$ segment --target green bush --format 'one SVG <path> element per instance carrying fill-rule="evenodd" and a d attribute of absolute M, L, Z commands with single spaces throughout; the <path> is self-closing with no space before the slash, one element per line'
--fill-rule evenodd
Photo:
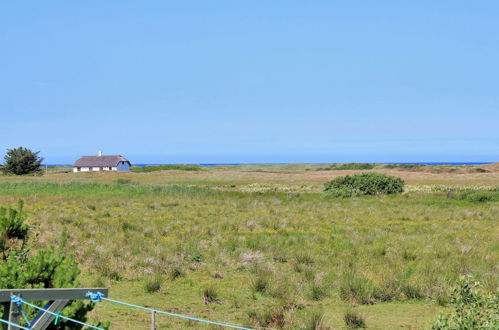
<path fill-rule="evenodd" d="M 343 163 L 341 164 L 332 164 L 330 167 L 331 170 L 367 170 L 375 168 L 375 164 L 369 163 Z"/>
<path fill-rule="evenodd" d="M 368 195 L 391 194 L 403 192 L 404 186 L 404 181 L 401 179 L 393 176 L 389 176 L 381 173 L 362 173 L 360 174 L 350 175 L 339 177 L 325 183 L 325 187 L 324 191 L 328 196 L 345 198 L 355 196 Z"/>
<path fill-rule="evenodd" d="M 327 197 L 336 198 L 349 198 L 354 196 L 354 194 L 353 190 L 347 187 L 340 187 L 338 188 L 326 190 L 327 193 L 326 194 Z"/>
<path fill-rule="evenodd" d="M 451 294 L 451 306 L 455 309 L 447 314 L 440 315 L 431 328 L 435 330 L 454 329 L 497 329 L 499 326 L 499 289 L 492 293 L 485 293 L 481 288 L 479 283 L 468 276 L 461 277 L 458 285 L 453 290 Z"/>

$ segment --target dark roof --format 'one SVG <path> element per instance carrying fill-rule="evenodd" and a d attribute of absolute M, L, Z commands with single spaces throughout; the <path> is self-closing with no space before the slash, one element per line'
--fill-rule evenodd
<path fill-rule="evenodd" d="M 78 167 L 89 167 L 93 166 L 98 167 L 114 167 L 118 165 L 118 163 L 124 161 L 130 163 L 127 159 L 120 155 L 106 155 L 104 156 L 83 156 L 74 162 L 73 166 Z"/>

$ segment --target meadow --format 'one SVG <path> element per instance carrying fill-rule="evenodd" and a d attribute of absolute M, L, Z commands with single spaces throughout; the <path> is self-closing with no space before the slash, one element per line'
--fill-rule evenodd
<path fill-rule="evenodd" d="M 499 189 L 499 170 L 495 166 L 449 169 L 413 169 L 376 167 L 372 170 L 402 177 L 408 184 L 403 194 L 339 199 L 325 198 L 321 192 L 324 183 L 336 176 L 360 172 L 356 170 L 332 170 L 323 164 L 251 165 L 205 167 L 193 170 L 179 168 L 123 173 L 67 173 L 65 169 L 51 170 L 46 175 L 28 177 L 0 176 L 0 205 L 10 205 L 23 198 L 29 215 L 28 221 L 38 235 L 35 247 L 56 244 L 64 231 L 68 234 L 68 249 L 75 255 L 82 271 L 81 286 L 109 286 L 111 297 L 168 311 L 253 327 L 311 329 L 321 320 L 322 329 L 345 328 L 344 314 L 349 313 L 362 318 L 372 329 L 428 328 L 437 314 L 448 309 L 449 290 L 462 274 L 471 274 L 491 292 L 499 286 Z M 91 320 L 112 320 L 112 329 L 148 328 L 149 314 L 126 309 L 105 303 L 100 303 L 90 316 Z M 200 324 L 158 315 L 157 324 L 160 329 L 211 328 Z"/>

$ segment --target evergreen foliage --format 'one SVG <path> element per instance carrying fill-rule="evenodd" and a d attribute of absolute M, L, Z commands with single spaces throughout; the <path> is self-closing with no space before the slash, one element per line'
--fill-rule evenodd
<path fill-rule="evenodd" d="M 9 174 L 22 175 L 35 173 L 39 173 L 41 170 L 41 164 L 44 159 L 38 156 L 39 152 L 34 152 L 26 148 L 20 147 L 15 149 L 8 149 L 4 159 L 5 162 L 3 167 L 3 171 Z"/>
<path fill-rule="evenodd" d="M 396 177 L 374 172 L 375 173 L 363 173 L 338 177 L 330 181 L 325 183 L 325 188 L 324 190 L 328 196 L 342 198 L 346 198 L 356 196 L 367 195 L 390 194 L 403 192 L 404 186 L 404 181 L 401 179 Z"/>
<path fill-rule="evenodd" d="M 46 249 L 38 249 L 35 253 L 31 253 L 29 242 L 30 235 L 29 226 L 25 223 L 26 215 L 23 209 L 23 202 L 19 201 L 17 208 L 0 208 L 0 289 L 52 288 L 78 287 L 78 281 L 79 269 L 73 257 L 65 252 L 67 236 L 64 232 L 59 246 Z M 63 315 L 82 321 L 86 321 L 85 315 L 94 307 L 93 303 L 88 303 L 78 299 L 66 306 L 62 311 Z M 56 326 L 51 324 L 50 329 L 81 329 L 79 325 L 61 319 Z M 32 308 L 25 308 L 28 318 L 33 318 L 36 313 Z M 8 303 L 0 307 L 4 314 Z M 3 315 L 3 319 L 8 319 L 8 315 Z"/>

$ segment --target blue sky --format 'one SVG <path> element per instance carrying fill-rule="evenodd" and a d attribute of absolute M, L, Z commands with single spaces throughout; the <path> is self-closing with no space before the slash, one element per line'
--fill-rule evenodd
<path fill-rule="evenodd" d="M 81 154 L 96 154 L 100 149 L 106 154 L 123 154 L 136 163 L 296 162 L 403 161 L 499 161 L 499 1 L 193 1 L 176 1 L 13 1 L 0 3 L 0 151 L 21 145 L 40 151 L 48 163 L 70 163 Z"/>

